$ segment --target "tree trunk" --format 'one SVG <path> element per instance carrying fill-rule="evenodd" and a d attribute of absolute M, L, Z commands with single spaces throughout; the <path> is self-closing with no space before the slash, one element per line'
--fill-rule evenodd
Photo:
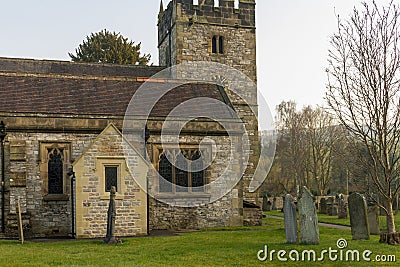
<path fill-rule="evenodd" d="M 400 245 L 400 233 L 393 233 L 381 232 L 380 237 L 379 243 L 386 243 L 390 245 Z"/>
<path fill-rule="evenodd" d="M 380 237 L 380 243 L 386 243 L 392 245 L 400 245 L 400 233 L 396 233 L 396 228 L 394 220 L 394 216 L 392 207 L 392 203 L 390 199 L 389 200 L 385 200 L 387 201 L 387 206 L 386 204 L 387 210 L 386 220 L 387 228 L 387 232 L 381 232 Z"/>
<path fill-rule="evenodd" d="M 394 216 L 393 212 L 392 203 L 391 199 L 387 199 L 387 203 L 386 208 L 387 206 L 387 212 L 388 212 L 386 216 L 386 223 L 388 231 L 388 233 L 394 233 L 396 232 L 396 228 L 394 220 Z"/>

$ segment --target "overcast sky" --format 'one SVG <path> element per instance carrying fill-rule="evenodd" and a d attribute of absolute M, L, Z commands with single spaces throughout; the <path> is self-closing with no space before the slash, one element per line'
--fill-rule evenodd
<path fill-rule="evenodd" d="M 257 46 L 259 88 L 272 110 L 283 100 L 295 100 L 300 106 L 307 105 L 325 105 L 323 98 L 326 81 L 327 51 L 329 47 L 329 37 L 337 29 L 335 13 L 344 18 L 350 14 L 354 6 L 360 7 L 360 1 L 352 0 L 257 0 Z M 97 0 L 15 0 L 11 1 L 0 0 L 1 5 L 0 14 L 0 57 L 7 57 L 43 59 L 69 60 L 68 52 L 72 52 L 88 34 L 105 29 L 118 32 L 133 40 L 142 42 L 142 51 L 151 54 L 153 63 L 158 65 L 157 38 L 157 30 L 156 26 L 160 0 L 117 0 L 113 1 Z M 376 0 L 380 4 L 386 4 L 390 0 Z M 163 0 L 165 8 L 170 0 Z"/>

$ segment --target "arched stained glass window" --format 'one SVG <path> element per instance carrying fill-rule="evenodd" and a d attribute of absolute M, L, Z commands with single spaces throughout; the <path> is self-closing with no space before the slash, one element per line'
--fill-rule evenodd
<path fill-rule="evenodd" d="M 162 192 L 172 192 L 172 185 L 173 179 L 172 181 L 173 176 L 172 171 L 172 165 L 169 161 L 165 154 L 162 154 L 160 158 L 159 165 L 159 175 L 160 173 L 159 182 L 159 191 Z"/>
<path fill-rule="evenodd" d="M 205 182 L 204 178 L 203 161 L 197 159 L 200 159 L 201 155 L 200 151 L 197 150 L 192 158 L 192 163 L 191 168 L 192 166 L 192 192 L 204 192 L 204 188 Z"/>
<path fill-rule="evenodd" d="M 48 194 L 63 194 L 63 172 L 64 174 L 63 167 L 63 154 L 62 156 L 63 151 L 60 149 L 50 149 L 49 151 L 48 172 Z"/>
<path fill-rule="evenodd" d="M 189 183 L 188 166 L 188 161 L 185 157 L 181 155 L 181 156 L 177 158 L 176 165 L 180 167 L 175 167 L 176 177 L 176 185 L 180 186 L 181 187 L 177 187 L 176 190 L 178 192 L 188 192 Z"/>
<path fill-rule="evenodd" d="M 204 186 L 206 182 L 204 167 L 204 162 L 202 158 L 202 154 L 197 148 L 186 148 L 181 150 L 182 153 L 178 153 L 179 149 L 173 148 L 165 151 L 162 149 L 159 150 L 158 174 L 159 172 L 159 193 L 198 193 L 205 192 Z M 164 154 L 168 153 L 168 157 L 169 158 Z"/>

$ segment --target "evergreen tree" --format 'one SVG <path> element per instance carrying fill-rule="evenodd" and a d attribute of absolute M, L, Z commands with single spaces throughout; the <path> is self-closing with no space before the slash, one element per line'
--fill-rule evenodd
<path fill-rule="evenodd" d="M 97 33 L 91 33 L 75 51 L 76 55 L 72 53 L 68 53 L 73 62 L 88 62 L 105 63 L 122 64 L 145 65 L 150 61 L 150 54 L 141 55 L 140 51 L 141 43 L 135 45 L 135 43 L 122 36 L 120 33 L 111 32 L 105 29 Z"/>

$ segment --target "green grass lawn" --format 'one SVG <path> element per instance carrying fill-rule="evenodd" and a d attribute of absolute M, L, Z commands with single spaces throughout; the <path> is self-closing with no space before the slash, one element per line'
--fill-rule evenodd
<path fill-rule="evenodd" d="M 102 266 L 106 265 L 113 266 L 364 266 L 366 262 L 331 262 L 326 258 L 325 262 L 290 262 L 282 263 L 277 260 L 261 262 L 257 260 L 257 252 L 268 245 L 269 250 L 289 250 L 296 249 L 300 251 L 314 249 L 318 254 L 324 249 L 337 249 L 336 242 L 339 238 L 345 238 L 348 242 L 348 249 L 371 250 L 374 254 L 395 255 L 400 262 L 400 248 L 378 243 L 378 236 L 372 236 L 370 241 L 352 241 L 350 231 L 320 227 L 320 245 L 314 245 L 286 244 L 283 220 L 275 219 L 264 219 L 264 226 L 257 227 L 220 228 L 213 231 L 209 230 L 189 233 L 182 233 L 177 236 L 161 237 L 126 238 L 123 244 L 117 245 L 104 245 L 102 241 L 86 240 L 39 243 L 26 242 L 23 246 L 16 241 L 0 241 L 0 266 Z M 395 266 L 395 263 L 377 264 L 366 263 L 370 266 Z"/>

